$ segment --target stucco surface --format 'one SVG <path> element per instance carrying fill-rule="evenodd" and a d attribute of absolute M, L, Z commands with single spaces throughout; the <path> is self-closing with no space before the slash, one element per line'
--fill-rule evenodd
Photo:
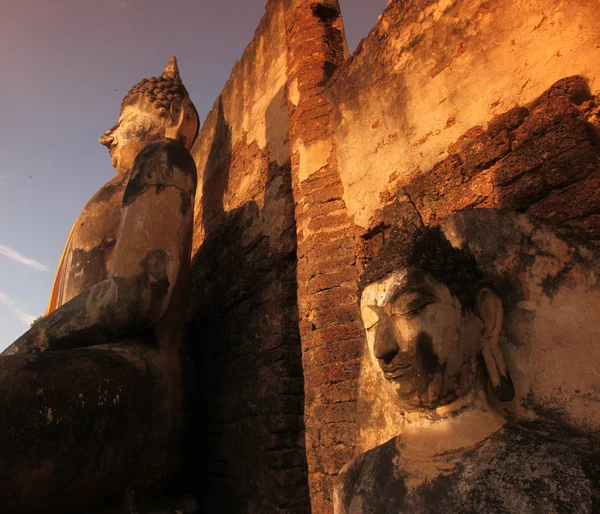
<path fill-rule="evenodd" d="M 597 351 L 597 321 L 600 317 L 599 250 L 564 231 L 559 232 L 524 215 L 493 209 L 469 209 L 455 214 L 443 224 L 444 233 L 453 246 L 467 249 L 474 254 L 480 268 L 494 282 L 504 306 L 504 330 L 501 345 L 515 388 L 515 399 L 507 403 L 496 401 L 495 407 L 512 419 L 559 423 L 590 433 L 600 432 L 600 395 L 598 389 L 600 378 L 600 357 Z M 401 434 L 402 412 L 385 393 L 380 375 L 376 371 L 365 348 L 361 370 L 359 400 L 359 445 L 365 451 Z"/>
<path fill-rule="evenodd" d="M 592 93 L 597 94 L 600 87 L 600 28 L 593 13 L 597 5 L 591 1 L 528 0 L 460 1 L 443 0 L 422 2 L 391 2 L 378 24 L 337 76 L 331 92 L 338 109 L 334 127 L 339 153 L 339 162 L 344 188 L 344 200 L 356 224 L 364 228 L 369 227 L 376 212 L 399 183 L 406 183 L 447 156 L 448 146 L 471 127 L 486 124 L 497 114 L 530 102 L 556 81 L 569 75 L 580 75 L 588 80 Z"/>
<path fill-rule="evenodd" d="M 199 389 L 192 398 L 195 420 L 190 432 L 190 451 L 197 471 L 196 494 L 204 511 L 251 512 L 305 512 L 309 502 L 303 432 L 303 389 L 296 293 L 296 237 L 291 179 L 286 88 L 286 37 L 283 2 L 271 0 L 256 32 L 206 119 L 192 152 L 198 166 L 198 194 L 196 198 L 192 272 L 192 294 L 188 307 L 189 342 Z"/>

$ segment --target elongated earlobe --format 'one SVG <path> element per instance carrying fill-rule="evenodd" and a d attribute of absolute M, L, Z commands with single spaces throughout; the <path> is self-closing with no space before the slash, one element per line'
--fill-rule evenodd
<path fill-rule="evenodd" d="M 477 306 L 479 315 L 483 323 L 483 331 L 482 329 L 483 342 L 482 355 L 484 359 L 493 390 L 498 399 L 504 402 L 512 401 L 515 395 L 514 385 L 511 378 L 504 359 L 499 343 L 503 325 L 503 308 L 501 299 L 489 288 L 483 288 L 478 292 L 477 301 Z"/>
<path fill-rule="evenodd" d="M 179 99 L 174 99 L 171 104 L 170 111 L 167 116 L 172 120 L 170 125 L 166 130 L 166 137 L 178 140 L 189 150 L 191 147 L 191 143 L 188 136 L 191 136 L 189 127 L 190 123 L 190 118 L 189 113 L 186 113 L 185 107 Z"/>

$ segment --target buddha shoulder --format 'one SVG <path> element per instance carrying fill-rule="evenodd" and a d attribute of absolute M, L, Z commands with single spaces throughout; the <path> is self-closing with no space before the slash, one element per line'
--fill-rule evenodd
<path fill-rule="evenodd" d="M 164 187 L 175 187 L 186 193 L 194 193 L 196 186 L 197 176 L 195 163 L 189 151 L 178 141 L 168 138 L 163 138 L 158 141 L 145 147 L 137 156 L 134 162 L 123 199 L 123 205 L 128 205 L 149 188 L 156 187 L 158 193 Z"/>
<path fill-rule="evenodd" d="M 338 478 L 335 489 L 337 509 L 336 514 L 347 513 L 409 512 L 422 513 L 435 512 L 439 514 L 467 512 L 481 512 L 484 506 L 493 506 L 493 512 L 509 514 L 521 513 L 597 512 L 598 505 L 595 495 L 598 485 L 598 471 L 600 464 L 600 453 L 593 442 L 581 437 L 576 438 L 560 428 L 541 431 L 537 427 L 515 424 L 506 426 L 475 446 L 446 454 L 448 467 L 436 477 L 415 487 L 410 485 L 416 481 L 404 469 L 402 453 L 398 447 L 399 438 L 362 454 L 343 469 Z"/>
<path fill-rule="evenodd" d="M 109 181 L 96 192 L 84 207 L 75 225 L 73 233 L 73 247 L 78 248 L 84 248 L 95 246 L 108 239 L 114 239 L 120 218 L 123 195 L 128 177 L 124 175 L 118 175 Z"/>

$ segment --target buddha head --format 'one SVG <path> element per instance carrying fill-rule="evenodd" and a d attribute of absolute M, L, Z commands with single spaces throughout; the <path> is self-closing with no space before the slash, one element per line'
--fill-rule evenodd
<path fill-rule="evenodd" d="M 172 56 L 161 76 L 144 79 L 132 88 L 122 102 L 118 123 L 102 135 L 99 142 L 108 148 L 112 159 L 112 164 L 119 173 L 123 173 L 130 169 L 137 155 L 145 146 L 165 137 L 179 140 L 189 151 L 198 133 L 199 117 L 186 89 L 182 84 L 175 56 Z"/>
<path fill-rule="evenodd" d="M 514 395 L 514 389 L 503 359 L 499 344 L 503 323 L 502 303 L 493 286 L 481 273 L 473 256 L 467 252 L 452 246 L 439 227 L 425 228 L 409 197 L 401 190 L 397 199 L 396 224 L 378 256 L 369 263 L 362 280 L 361 315 L 367 334 L 367 341 L 372 362 L 381 374 L 386 388 L 403 409 L 408 411 L 432 409 L 449 404 L 466 395 L 485 372 L 498 398 L 509 402 Z"/>

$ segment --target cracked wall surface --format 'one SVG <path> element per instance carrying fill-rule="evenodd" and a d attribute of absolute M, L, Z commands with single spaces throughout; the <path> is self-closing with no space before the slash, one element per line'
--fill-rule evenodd
<path fill-rule="evenodd" d="M 600 27 L 596 22 L 600 8 L 590 1 L 528 0 L 490 0 L 390 1 L 378 23 L 352 56 L 348 57 L 338 0 L 269 0 L 263 20 L 207 118 L 193 150 L 199 174 L 194 236 L 193 293 L 188 309 L 191 354 L 200 388 L 193 398 L 195 458 L 209 478 L 197 483 L 210 507 L 212 501 L 232 512 L 332 512 L 332 484 L 342 466 L 358 453 L 392 436 L 400 414 L 380 401 L 377 380 L 366 371 L 363 332 L 358 306 L 358 283 L 365 264 L 380 250 L 391 224 L 392 203 L 398 187 L 405 187 L 427 224 L 440 224 L 464 208 L 503 208 L 529 215 L 504 220 L 513 230 L 495 239 L 483 231 L 472 236 L 454 229 L 456 244 L 469 244 L 502 286 L 507 309 L 505 348 L 519 397 L 508 409 L 513 416 L 550 416 L 586 430 L 600 428 L 597 414 L 595 328 L 589 321 L 597 316 L 597 266 L 591 245 L 600 239 L 599 175 L 600 171 Z M 582 338 L 575 352 L 567 337 L 574 326 Z M 504 245 L 517 249 L 511 255 L 500 252 Z M 538 220 L 559 228 L 544 229 Z M 497 218 L 489 227 L 500 230 Z"/>
<path fill-rule="evenodd" d="M 233 69 L 229 79 L 204 123 L 192 152 L 198 166 L 198 192 L 196 197 L 192 271 L 192 297 L 188 307 L 189 341 L 199 390 L 190 400 L 195 415 L 189 446 L 194 447 L 197 472 L 197 496 L 204 511 L 237 512 L 302 512 L 309 509 L 303 423 L 303 390 L 296 294 L 296 236 L 291 181 L 286 84 L 286 47 L 284 13 L 280 2 L 269 2 L 255 36 Z"/>
<path fill-rule="evenodd" d="M 448 156 L 449 146 L 472 127 L 487 125 L 493 117 L 515 107 L 529 104 L 555 82 L 568 76 L 579 75 L 587 80 L 592 93 L 597 94 L 600 89 L 600 28 L 595 21 L 597 6 L 585 1 L 570 2 L 558 0 L 428 1 L 391 2 L 378 24 L 340 71 L 332 88 L 332 95 L 338 110 L 333 130 L 339 146 L 339 160 L 346 204 L 357 225 L 366 228 L 372 225 L 378 211 L 400 183 L 407 183 Z"/>

